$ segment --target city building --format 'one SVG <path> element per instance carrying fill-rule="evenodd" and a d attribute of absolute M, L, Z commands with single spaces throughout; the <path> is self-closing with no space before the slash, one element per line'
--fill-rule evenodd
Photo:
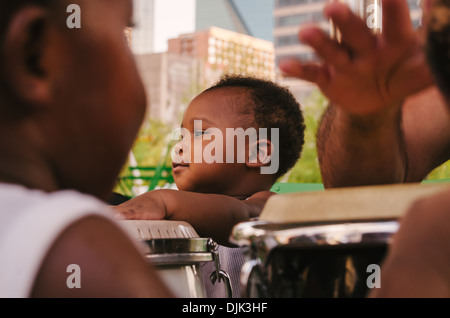
<path fill-rule="evenodd" d="M 131 46 L 133 53 L 138 54 L 158 53 L 167 51 L 167 42 L 168 38 L 174 37 L 181 33 L 191 32 L 195 31 L 195 0 L 133 0 L 134 8 L 133 17 L 134 26 L 131 33 Z"/>
<path fill-rule="evenodd" d="M 303 61 L 312 61 L 317 58 L 310 47 L 299 42 L 298 37 L 299 25 L 310 22 L 314 22 L 320 25 L 324 30 L 328 30 L 330 24 L 324 18 L 322 13 L 323 7 L 327 0 L 275 0 L 275 8 L 273 13 L 274 17 L 274 42 L 276 61 L 277 66 L 280 59 L 287 57 L 295 57 Z M 309 95 L 316 87 L 316 86 L 308 82 L 294 78 L 284 77 L 279 78 L 280 83 L 289 87 L 298 100 L 301 100 Z"/>
<path fill-rule="evenodd" d="M 274 0 L 196 0 L 196 31 L 200 31 L 205 30 L 213 26 L 244 34 L 269 41 L 273 41 L 273 18 Z"/>
<path fill-rule="evenodd" d="M 153 52 L 154 48 L 154 27 L 155 5 L 155 0 L 133 0 L 133 27 L 129 35 L 130 41 L 129 39 L 130 46 L 134 54 L 144 54 Z"/>
<path fill-rule="evenodd" d="M 252 75 L 271 79 L 275 79 L 275 68 L 274 47 L 272 42 L 256 38 L 243 34 L 215 27 L 210 27 L 209 29 L 181 35 L 177 38 L 169 40 L 169 52 L 179 54 L 185 56 L 190 56 L 204 61 L 205 73 L 205 83 L 208 85 L 217 80 L 220 75 L 226 73 L 236 73 Z"/>
<path fill-rule="evenodd" d="M 159 121 L 171 126 L 176 127 L 180 125 L 183 113 L 185 109 L 192 99 L 201 91 L 203 87 L 198 87 L 203 80 L 203 61 L 191 57 L 172 53 L 165 52 L 163 53 L 155 53 L 136 55 L 136 62 L 146 90 L 148 106 L 147 116 L 153 120 Z"/>

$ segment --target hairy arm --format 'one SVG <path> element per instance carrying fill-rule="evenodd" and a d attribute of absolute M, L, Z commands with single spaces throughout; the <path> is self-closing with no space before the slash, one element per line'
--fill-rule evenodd
<path fill-rule="evenodd" d="M 172 190 L 154 190 L 139 196 L 115 208 L 120 213 L 127 219 L 156 220 L 162 219 L 183 221 L 187 222 L 193 226 L 200 236 L 212 238 L 220 244 L 225 245 L 229 245 L 229 237 L 233 228 L 237 223 L 250 220 L 250 218 L 259 216 L 264 206 L 267 199 L 275 193 L 269 192 L 260 192 L 243 201 L 229 196 L 214 194 L 206 194 Z"/>
<path fill-rule="evenodd" d="M 330 105 L 324 114 L 317 135 L 317 148 L 323 182 L 326 188 L 335 187 L 357 186 L 367 184 L 378 184 L 402 182 L 405 178 L 407 170 L 406 152 L 401 124 L 401 111 L 380 114 L 373 116 L 354 116 L 347 113 L 337 106 Z"/>
<path fill-rule="evenodd" d="M 330 106 L 323 117 L 318 131 L 317 142 L 320 165 L 325 187 L 357 186 L 371 184 L 383 184 L 407 182 L 420 182 L 435 168 L 450 158 L 450 119 L 444 101 L 438 91 L 433 87 L 412 96 L 406 100 L 402 107 L 392 107 L 379 114 L 367 116 L 354 116 L 337 106 Z"/>

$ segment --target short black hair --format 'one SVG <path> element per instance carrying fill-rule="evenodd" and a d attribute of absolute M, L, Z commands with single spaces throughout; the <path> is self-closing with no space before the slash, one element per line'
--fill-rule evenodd
<path fill-rule="evenodd" d="M 271 80 L 250 76 L 225 74 L 218 82 L 204 92 L 225 88 L 242 88 L 250 92 L 250 97 L 253 101 L 252 110 L 256 124 L 261 128 L 265 128 L 269 130 L 269 134 L 272 128 L 278 128 L 280 141 L 279 166 L 278 172 L 274 175 L 276 179 L 287 173 L 296 164 L 300 157 L 304 143 L 305 127 L 304 119 L 301 106 L 289 89 L 278 84 Z"/>
<path fill-rule="evenodd" d="M 450 23 L 447 19 L 448 15 L 439 16 L 436 12 L 448 12 L 450 9 L 450 0 L 436 0 L 433 6 L 427 28 L 426 54 L 428 62 L 437 84 L 440 90 L 447 99 L 450 100 L 450 58 L 449 54 L 450 50 Z"/>

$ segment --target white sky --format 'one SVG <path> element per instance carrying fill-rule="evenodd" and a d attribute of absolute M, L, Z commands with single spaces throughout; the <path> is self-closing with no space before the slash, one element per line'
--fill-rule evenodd
<path fill-rule="evenodd" d="M 190 33 L 195 31 L 195 0 L 155 0 L 155 10 L 156 14 L 155 18 L 154 47 L 154 52 L 163 52 L 167 50 L 167 40 L 171 38 L 178 37 L 179 34 Z"/>

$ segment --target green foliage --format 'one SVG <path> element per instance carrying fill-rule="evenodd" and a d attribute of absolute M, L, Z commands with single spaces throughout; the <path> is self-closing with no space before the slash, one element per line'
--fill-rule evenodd
<path fill-rule="evenodd" d="M 150 119 L 143 124 L 132 150 L 135 159 L 138 167 L 145 167 L 143 168 L 163 166 L 171 167 L 171 161 L 170 152 L 173 143 L 171 142 L 170 137 L 172 130 L 170 126 L 155 120 Z M 133 196 L 132 187 L 136 185 L 145 186 L 149 186 L 156 170 L 149 170 L 145 169 L 136 171 L 142 179 L 138 180 L 130 179 L 130 177 L 137 177 L 129 168 L 135 166 L 129 161 L 123 169 L 119 177 L 119 181 L 114 190 L 116 192 L 124 195 Z M 163 180 L 159 185 L 163 185 Z M 163 172 L 164 176 L 168 173 Z"/>
<path fill-rule="evenodd" d="M 314 90 L 310 97 L 300 102 L 302 106 L 304 115 L 306 128 L 305 135 L 305 143 L 303 149 L 301 158 L 287 176 L 282 179 L 290 183 L 322 183 L 316 148 L 316 133 L 320 119 L 324 110 L 325 110 L 328 104 L 328 100 L 321 94 L 319 90 Z"/>
<path fill-rule="evenodd" d="M 157 166 L 166 156 L 168 148 L 170 145 L 170 136 L 172 131 L 172 127 L 160 121 L 149 119 L 143 126 L 133 148 L 133 153 L 139 166 L 144 167 L 153 166 Z M 171 165 L 170 156 L 166 161 L 166 164 Z"/>
<path fill-rule="evenodd" d="M 427 176 L 426 180 L 437 180 L 450 179 L 450 161 L 448 161 L 435 169 Z"/>

